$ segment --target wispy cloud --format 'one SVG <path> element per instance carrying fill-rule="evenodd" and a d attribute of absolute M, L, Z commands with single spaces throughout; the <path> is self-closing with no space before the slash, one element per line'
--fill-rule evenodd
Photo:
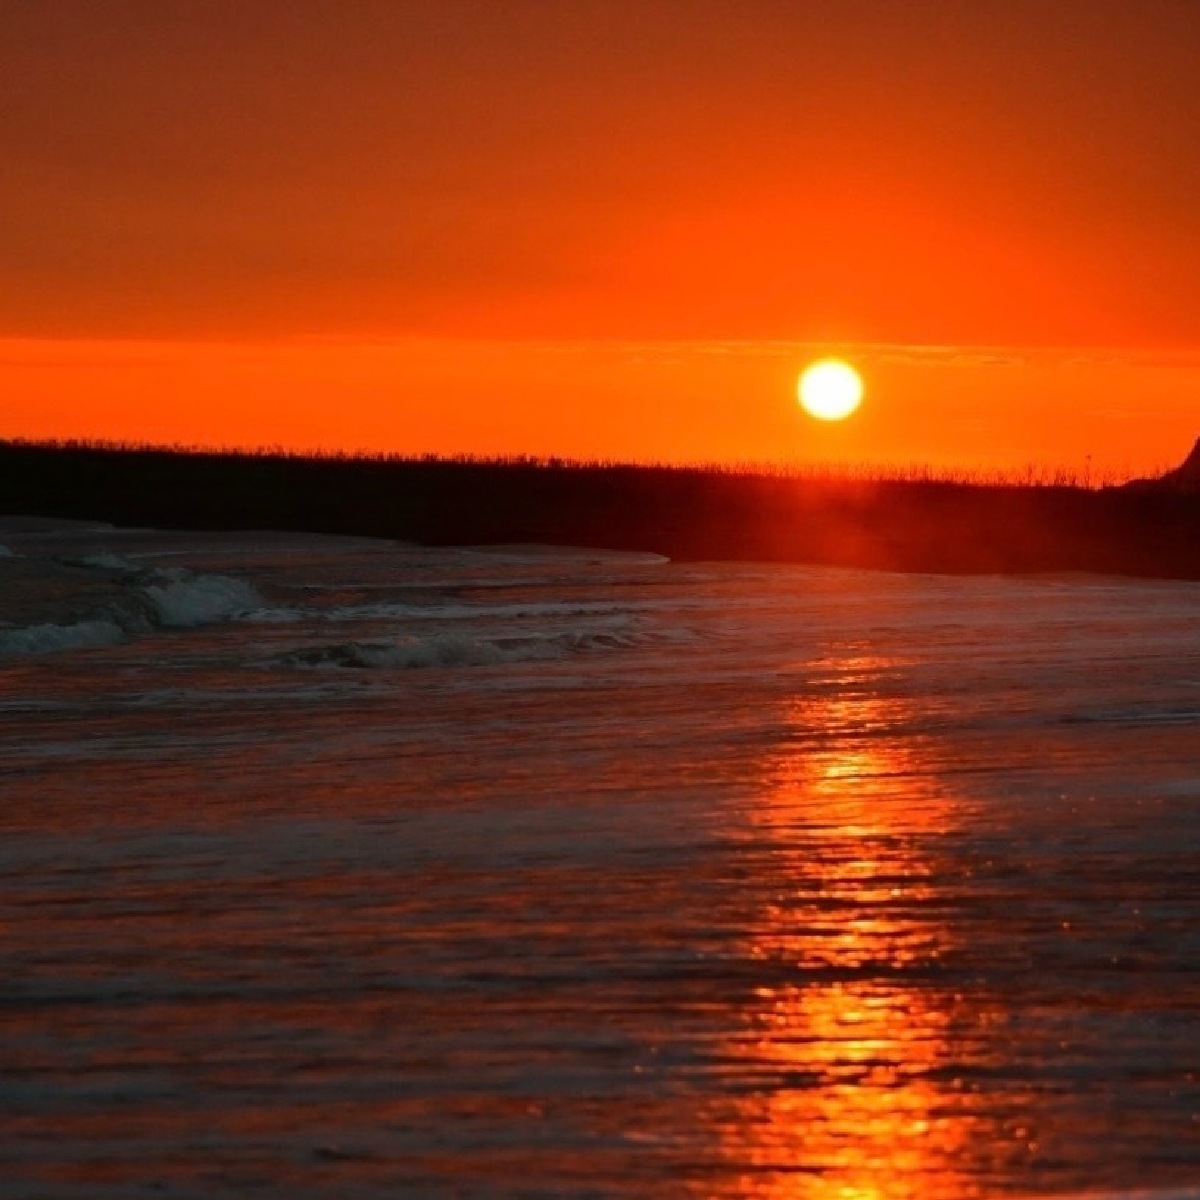
<path fill-rule="evenodd" d="M 827 355 L 844 356 L 869 367 L 873 364 L 913 368 L 1089 368 L 1118 367 L 1148 369 L 1200 369 L 1200 350 L 1153 350 L 1113 347 L 958 345 L 768 339 L 746 340 L 697 340 L 598 341 L 584 340 L 535 343 L 540 351 L 550 354 L 600 355 L 663 364 L 704 357 L 727 359 L 779 359 L 798 360 Z"/>

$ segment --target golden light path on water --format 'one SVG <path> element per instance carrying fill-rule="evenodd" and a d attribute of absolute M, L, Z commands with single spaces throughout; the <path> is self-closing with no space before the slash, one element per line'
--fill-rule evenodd
<path fill-rule="evenodd" d="M 902 722 L 904 701 L 855 692 L 855 680 L 887 665 L 872 658 L 843 660 L 840 684 L 829 696 L 796 698 L 789 706 L 784 749 L 768 763 L 765 796 L 751 819 L 773 844 L 778 877 L 791 883 L 754 929 L 750 954 L 766 963 L 793 965 L 804 978 L 762 988 L 728 1051 L 752 1060 L 754 1073 L 769 1084 L 750 1093 L 721 1131 L 727 1157 L 751 1168 L 736 1193 L 766 1200 L 891 1200 L 909 1196 L 935 1200 L 969 1194 L 960 1170 L 972 1124 L 948 1075 L 954 1037 L 952 1005 L 935 989 L 909 983 L 948 949 L 950 933 L 932 914 L 934 864 L 920 850 L 924 833 L 946 831 L 955 821 L 956 801 L 928 772 L 916 742 L 889 731 Z"/>

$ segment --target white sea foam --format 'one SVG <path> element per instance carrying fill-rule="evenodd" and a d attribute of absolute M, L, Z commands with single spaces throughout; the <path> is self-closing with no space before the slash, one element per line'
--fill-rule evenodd
<path fill-rule="evenodd" d="M 195 574 L 179 569 L 156 572 L 157 582 L 143 587 L 142 593 L 151 606 L 157 623 L 170 628 L 188 628 L 221 621 L 260 608 L 264 602 L 256 590 L 246 582 L 223 576 Z"/>
<path fill-rule="evenodd" d="M 106 619 L 91 619 L 69 624 L 43 624 L 0 631 L 0 654 L 42 654 L 70 650 L 90 649 L 119 644 L 127 634 L 117 622 Z"/>
<path fill-rule="evenodd" d="M 0 558 L 13 557 L 17 556 L 6 545 L 0 544 Z"/>

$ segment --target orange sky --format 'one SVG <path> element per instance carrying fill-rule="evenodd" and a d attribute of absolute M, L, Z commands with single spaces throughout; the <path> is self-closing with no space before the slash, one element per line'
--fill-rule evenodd
<path fill-rule="evenodd" d="M 1137 472 L 1180 458 L 1200 431 L 1200 82 L 1200 7 L 1189 0 L 571 0 L 205 0 L 28 0 L 6 15 L 0 69 L 0 436 L 70 436 L 644 458 L 1084 465 Z M 859 416 L 832 431 L 795 410 L 793 378 L 805 359 L 833 348 L 863 366 L 869 397 Z"/>

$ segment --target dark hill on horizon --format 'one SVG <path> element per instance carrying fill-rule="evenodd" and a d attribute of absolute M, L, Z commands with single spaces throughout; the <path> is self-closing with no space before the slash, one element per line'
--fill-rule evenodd
<path fill-rule="evenodd" d="M 1164 487 L 1192 492 L 1200 492 L 1200 438 L 1198 438 L 1191 452 L 1181 465 L 1155 480 L 1145 481 L 1145 485 L 1152 487 Z"/>
<path fill-rule="evenodd" d="M 271 529 L 368 535 L 437 545 L 535 542 L 653 551 L 679 559 L 783 561 L 936 573 L 1092 572 L 1200 580 L 1200 489 L 1194 486 L 1200 446 L 1181 467 L 1159 480 L 1097 490 L 1073 486 L 984 485 L 942 480 L 827 480 L 697 468 L 337 457 L 11 442 L 0 442 L 0 512 L 105 520 L 120 525 L 199 529 Z"/>

